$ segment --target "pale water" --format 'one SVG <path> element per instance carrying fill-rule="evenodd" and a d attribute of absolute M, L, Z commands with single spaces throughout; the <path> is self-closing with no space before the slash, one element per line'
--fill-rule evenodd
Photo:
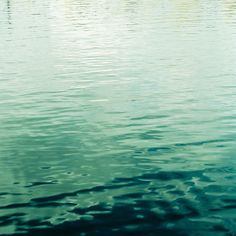
<path fill-rule="evenodd" d="M 174 235 L 236 235 L 236 37 L 236 2 L 232 0 L 74 0 L 0 0 L 0 235 L 52 236 L 129 235 L 139 236 Z"/>

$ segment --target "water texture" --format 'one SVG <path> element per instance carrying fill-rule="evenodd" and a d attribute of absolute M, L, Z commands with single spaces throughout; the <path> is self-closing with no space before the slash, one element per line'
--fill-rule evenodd
<path fill-rule="evenodd" d="M 232 0 L 96 0 L 0 0 L 0 235 L 43 236 L 102 236 L 213 235 L 236 235 L 236 43 L 236 2 Z"/>

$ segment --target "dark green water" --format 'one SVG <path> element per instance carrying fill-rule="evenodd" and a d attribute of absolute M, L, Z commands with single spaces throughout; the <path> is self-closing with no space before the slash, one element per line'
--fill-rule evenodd
<path fill-rule="evenodd" d="M 0 0 L 0 235 L 53 236 L 106 236 L 213 235 L 236 235 L 236 25 L 236 2 L 232 0 L 205 1 L 201 0 L 97 0 Z"/>

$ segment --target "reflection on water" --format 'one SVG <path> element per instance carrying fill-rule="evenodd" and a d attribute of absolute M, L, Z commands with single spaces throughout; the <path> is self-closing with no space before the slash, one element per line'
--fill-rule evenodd
<path fill-rule="evenodd" d="M 56 1 L 0 0 L 0 165 L 0 235 L 7 235 L 144 235 L 236 235 L 236 170 L 235 166 L 236 116 L 236 46 L 236 6 L 234 1 L 202 1 L 190 0 L 158 1 L 150 0 L 146 1 L 128 0 L 116 1 L 60 0 Z"/>

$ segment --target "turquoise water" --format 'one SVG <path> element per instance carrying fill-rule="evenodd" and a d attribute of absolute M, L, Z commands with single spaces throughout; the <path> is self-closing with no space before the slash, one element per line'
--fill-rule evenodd
<path fill-rule="evenodd" d="M 205 1 L 201 0 L 123 0 L 119 1 L 107 0 L 42 0 L 38 1 L 20 0 L 0 0 L 0 235 L 52 236 L 93 235 L 105 236 L 144 235 L 236 235 L 236 34 L 236 2 L 232 0 Z"/>

